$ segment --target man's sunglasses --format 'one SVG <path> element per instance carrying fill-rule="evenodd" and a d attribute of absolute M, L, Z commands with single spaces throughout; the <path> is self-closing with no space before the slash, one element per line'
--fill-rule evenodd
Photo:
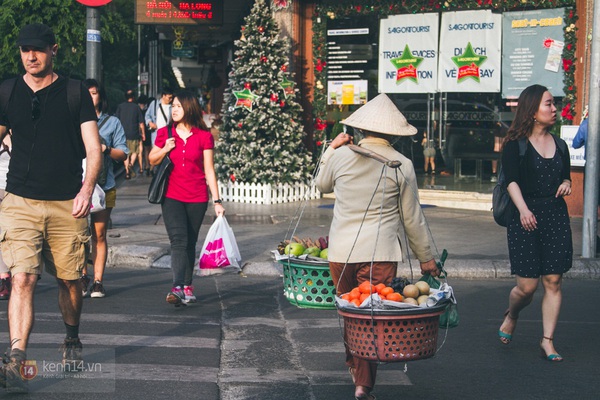
<path fill-rule="evenodd" d="M 32 120 L 37 120 L 41 115 L 41 108 L 40 101 L 37 95 L 35 94 L 34 94 L 31 101 L 32 111 Z"/>

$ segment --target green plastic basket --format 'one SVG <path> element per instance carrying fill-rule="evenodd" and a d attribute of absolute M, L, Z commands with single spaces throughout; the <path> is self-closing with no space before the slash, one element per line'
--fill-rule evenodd
<path fill-rule="evenodd" d="M 327 262 L 314 262 L 309 260 L 287 259 L 277 261 L 283 266 L 283 272 L 284 294 L 290 303 L 301 308 L 335 309 L 335 288 Z"/>

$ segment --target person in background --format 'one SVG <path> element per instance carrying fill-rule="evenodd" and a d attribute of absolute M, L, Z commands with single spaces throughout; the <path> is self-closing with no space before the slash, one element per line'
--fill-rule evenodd
<path fill-rule="evenodd" d="M 557 115 L 553 97 L 546 87 L 539 85 L 532 85 L 523 90 L 519 98 L 515 116 L 505 139 L 502 154 L 502 167 L 506 177 L 507 189 L 517 210 L 507 227 L 508 248 L 512 274 L 516 276 L 516 286 L 510 291 L 508 308 L 498 332 L 500 342 L 508 345 L 512 340 L 520 312 L 531 302 L 541 279 L 544 290 L 542 301 L 542 338 L 539 345 L 544 359 L 555 362 L 564 360 L 556 351 L 553 340 L 562 301 L 562 277 L 572 266 L 573 248 L 569 216 L 564 196 L 571 195 L 570 158 L 568 148 L 562 139 L 552 135 L 549 130 L 556 123 Z M 519 154 L 519 140 L 527 140 L 527 148 L 522 163 Z"/>
<path fill-rule="evenodd" d="M 360 131 L 364 139 L 357 145 L 392 160 L 402 161 L 398 171 L 387 167 L 387 174 L 383 176 L 381 163 L 371 158 L 358 154 L 345 145 L 352 142 L 352 136 L 341 132 L 331 143 L 323 155 L 315 186 L 323 193 L 334 193 L 336 198 L 332 223 L 330 228 L 328 258 L 331 275 L 339 296 L 366 281 L 375 285 L 381 283 L 389 285 L 396 275 L 398 262 L 403 256 L 399 226 L 403 225 L 410 247 L 420 262 L 421 272 L 437 276 L 439 272 L 430 247 L 426 223 L 419 203 L 416 176 L 412 162 L 390 145 L 398 136 L 414 136 L 418 131 L 405 118 L 386 94 L 379 94 L 340 123 Z M 355 386 L 355 398 L 361 400 L 372 400 L 376 397 L 371 394 L 376 380 L 377 364 L 353 356 L 346 345 L 346 363 Z"/>
<path fill-rule="evenodd" d="M 134 103 L 134 94 L 132 90 L 127 90 L 125 95 L 126 101 L 118 105 L 115 115 L 120 121 L 125 131 L 127 142 L 127 146 L 129 151 L 127 160 L 125 162 L 126 180 L 136 176 L 134 169 L 139 152 L 141 139 L 142 143 L 145 139 L 145 128 L 144 117 L 138 105 Z"/>
<path fill-rule="evenodd" d="M 167 155 L 174 164 L 167 183 L 166 197 L 162 205 L 162 213 L 171 246 L 171 267 L 173 274 L 172 290 L 167 294 L 166 301 L 176 306 L 196 301 L 192 283 L 195 260 L 195 252 L 199 231 L 208 206 L 209 190 L 212 197 L 216 215 L 223 215 L 225 211 L 220 198 L 213 159 L 214 140 L 210 132 L 208 132 L 202 118 L 202 112 L 197 97 L 189 91 L 179 91 L 173 99 L 172 112 L 173 124 L 159 129 L 155 145 L 149 155 L 150 164 L 157 166 Z M 169 129 L 173 134 L 169 139 Z"/>
<path fill-rule="evenodd" d="M 427 132 L 424 132 L 423 137 L 421 144 L 423 148 L 424 164 L 424 170 L 425 174 L 429 174 L 429 166 L 431 166 L 431 174 L 435 176 L 435 162 L 436 150 L 434 144 L 434 139 L 428 139 Z M 434 121 L 434 132 L 435 128 L 436 121 Z"/>
<path fill-rule="evenodd" d="M 10 150 L 11 146 L 10 141 L 10 137 L 8 134 L 0 146 L 0 205 L 5 193 L 6 179 L 10 158 Z M 10 270 L 3 260 L 0 251 L 0 300 L 8 300 L 10 296 L 11 282 Z"/>
<path fill-rule="evenodd" d="M 164 88 L 161 94 L 161 98 L 157 100 L 153 100 L 148 106 L 145 117 L 146 124 L 148 125 L 151 132 L 151 137 L 152 145 L 155 145 L 158 130 L 171 123 L 171 104 L 173 100 L 173 91 L 168 88 Z"/>
<path fill-rule="evenodd" d="M 120 162 L 126 160 L 128 152 L 124 130 L 118 118 L 107 114 L 108 102 L 104 89 L 95 79 L 86 79 L 82 84 L 89 90 L 98 118 L 99 133 L 101 138 L 101 149 L 104 155 L 103 167 L 105 176 L 105 182 L 101 187 L 105 193 L 106 209 L 91 214 L 92 232 L 92 248 L 91 257 L 93 265 L 94 280 L 89 292 L 91 298 L 100 298 L 105 297 L 105 291 L 103 283 L 103 279 L 108 253 L 107 230 L 111 212 L 116 203 L 116 184 L 114 174 L 114 165 L 113 160 Z M 81 280 L 83 297 L 87 295 L 90 282 L 90 278 L 87 274 L 87 266 L 83 267 Z"/>
<path fill-rule="evenodd" d="M 37 22 L 22 27 L 16 40 L 25 74 L 2 84 L 11 84 L 12 92 L 7 104 L 0 104 L 0 142 L 10 132 L 12 141 L 11 160 L 7 177 L 6 194 L 0 207 L 0 228 L 4 237 L 0 244 L 4 261 L 10 267 L 12 284 L 8 308 L 8 322 L 10 345 L 5 363 L 0 369 L 0 386 L 19 391 L 27 391 L 27 383 L 21 372 L 34 320 L 34 293 L 44 265 L 46 272 L 55 277 L 58 285 L 58 303 L 66 331 L 66 337 L 61 348 L 64 371 L 81 369 L 83 362 L 79 329 L 82 303 L 81 270 L 86 262 L 90 238 L 88 220 L 92 196 L 100 169 L 101 155 L 96 113 L 88 90 L 80 83 L 56 74 L 53 69 L 53 61 L 59 48 L 55 36 L 48 26 Z M 78 91 L 79 104 L 71 104 L 73 90 Z M 81 165 L 84 157 L 86 161 L 85 176 Z"/>
<path fill-rule="evenodd" d="M 145 129 L 146 134 L 144 140 L 140 142 L 139 152 L 140 156 L 138 157 L 140 173 L 144 173 L 146 176 L 150 176 L 150 167 L 148 159 L 148 155 L 152 147 L 151 135 L 149 127 L 146 124 Z M 149 100 L 147 95 L 140 95 L 138 99 L 137 103 L 143 115 L 147 112 L 148 105 Z"/>

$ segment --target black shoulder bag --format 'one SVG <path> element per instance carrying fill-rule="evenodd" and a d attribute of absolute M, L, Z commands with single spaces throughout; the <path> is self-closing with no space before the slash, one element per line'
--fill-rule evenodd
<path fill-rule="evenodd" d="M 162 160 L 159 166 L 154 171 L 154 175 L 148 189 L 148 201 L 153 204 L 162 204 L 164 200 L 166 192 L 168 178 L 172 168 L 172 163 L 168 153 Z M 168 126 L 168 138 L 172 138 L 172 127 Z"/>
<path fill-rule="evenodd" d="M 492 199 L 492 209 L 495 222 L 500 226 L 507 227 L 513 216 L 516 209 L 507 190 L 506 179 L 501 166 L 498 176 L 498 181 L 493 190 Z M 519 162 L 522 163 L 527 147 L 527 139 L 523 138 L 518 141 L 519 147 Z"/>

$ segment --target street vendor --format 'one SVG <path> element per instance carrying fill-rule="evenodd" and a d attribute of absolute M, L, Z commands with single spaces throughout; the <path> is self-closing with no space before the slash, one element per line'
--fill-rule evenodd
<path fill-rule="evenodd" d="M 401 234 L 400 223 L 404 228 L 410 248 L 419 261 L 422 273 L 438 277 L 438 269 L 431 251 L 426 223 L 419 203 L 416 176 L 412 162 L 392 147 L 390 143 L 398 136 L 410 136 L 417 133 L 417 129 L 410 125 L 392 101 L 384 94 L 380 94 L 340 123 L 359 131 L 365 137 L 357 145 L 390 160 L 398 160 L 402 164 L 397 168 L 387 166 L 376 160 L 353 151 L 347 144 L 351 144 L 353 137 L 345 132 L 338 135 L 324 152 L 316 182 L 317 187 L 322 193 L 335 193 L 334 213 L 330 229 L 328 257 L 330 271 L 338 295 L 345 293 L 365 281 L 370 281 L 374 285 L 380 283 L 389 285 L 396 275 L 398 261 L 402 260 Z M 376 381 L 377 364 L 352 356 L 346 345 L 346 363 L 355 386 L 355 399 L 370 400 L 376 399 L 372 392 Z"/>

